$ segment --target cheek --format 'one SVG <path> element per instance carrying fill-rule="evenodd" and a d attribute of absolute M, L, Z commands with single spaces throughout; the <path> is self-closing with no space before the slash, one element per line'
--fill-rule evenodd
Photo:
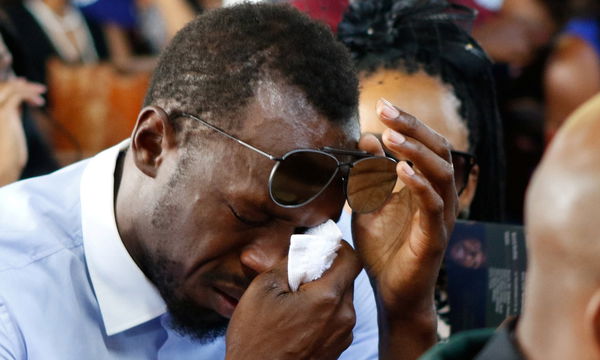
<path fill-rule="evenodd" d="M 203 206 L 183 212 L 177 220 L 176 225 L 171 234 L 171 251 L 175 254 L 185 263 L 189 266 L 195 266 L 197 262 L 219 257 L 236 247 L 239 242 L 238 230 L 236 231 L 236 224 L 231 220 L 232 216 L 227 212 L 228 210 L 211 206 L 208 203 Z"/>
<path fill-rule="evenodd" d="M 227 233 L 226 229 L 231 228 L 231 215 L 227 213 L 228 209 L 218 200 L 218 194 L 214 191 L 209 191 L 206 185 L 206 191 L 199 191 L 195 195 L 186 190 L 184 183 L 175 185 L 158 199 L 152 213 L 152 218 L 148 236 L 154 239 L 155 248 L 151 251 L 156 253 L 182 268 L 185 273 L 191 266 L 195 266 L 206 259 L 217 257 L 235 239 L 231 238 L 228 242 L 221 234 Z"/>
<path fill-rule="evenodd" d="M 478 176 L 471 173 L 469 176 L 467 186 L 459 197 L 459 213 L 469 209 L 474 198 L 477 190 Z"/>

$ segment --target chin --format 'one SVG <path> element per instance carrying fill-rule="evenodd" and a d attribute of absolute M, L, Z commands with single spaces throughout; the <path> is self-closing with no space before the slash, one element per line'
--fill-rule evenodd
<path fill-rule="evenodd" d="M 201 343 L 209 343 L 220 337 L 225 335 L 229 321 L 229 319 L 208 308 L 199 307 L 192 299 L 178 299 L 172 298 L 170 299 L 165 299 L 169 313 L 170 326 L 179 334 L 190 338 Z"/>
<path fill-rule="evenodd" d="M 199 301 L 195 298 L 186 293 L 182 285 L 183 282 L 174 275 L 181 272 L 173 270 L 179 268 L 178 263 L 168 260 L 166 257 L 156 256 L 153 258 L 147 256 L 145 263 L 146 274 L 156 287 L 167 306 L 168 312 L 168 322 L 170 327 L 178 333 L 199 342 L 208 343 L 225 334 L 229 321 L 229 319 L 209 307 L 200 305 Z M 203 286 L 197 283 L 194 286 L 196 291 Z M 208 299 L 209 294 L 203 294 L 202 298 Z"/>

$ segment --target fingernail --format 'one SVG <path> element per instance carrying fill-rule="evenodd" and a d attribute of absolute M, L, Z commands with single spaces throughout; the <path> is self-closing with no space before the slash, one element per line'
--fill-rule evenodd
<path fill-rule="evenodd" d="M 409 176 L 413 176 L 415 173 L 414 169 L 404 161 L 402 161 L 401 163 L 400 161 L 400 166 L 403 172 Z"/>
<path fill-rule="evenodd" d="M 399 112 L 390 102 L 383 98 L 380 99 L 382 105 L 381 110 L 381 115 L 387 119 L 389 120 L 393 120 L 397 118 L 400 115 Z"/>
<path fill-rule="evenodd" d="M 401 134 L 394 130 L 390 129 L 388 129 L 387 133 L 389 141 L 397 145 L 400 145 L 406 141 L 406 138 Z"/>

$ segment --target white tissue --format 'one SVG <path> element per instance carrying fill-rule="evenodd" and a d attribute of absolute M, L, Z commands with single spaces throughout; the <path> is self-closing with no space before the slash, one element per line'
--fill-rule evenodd
<path fill-rule="evenodd" d="M 342 233 L 334 221 L 330 220 L 320 225 L 310 229 L 304 234 L 295 234 L 291 236 L 290 246 L 288 256 L 288 282 L 291 290 L 296 291 L 301 284 L 319 279 L 326 270 L 329 269 L 337 255 L 337 251 L 341 245 Z"/>

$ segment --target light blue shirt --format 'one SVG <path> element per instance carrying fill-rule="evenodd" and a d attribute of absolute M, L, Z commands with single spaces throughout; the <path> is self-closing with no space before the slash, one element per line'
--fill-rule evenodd
<path fill-rule="evenodd" d="M 178 334 L 169 328 L 166 307 L 157 290 L 136 265 L 121 242 L 116 225 L 113 203 L 114 170 L 118 152 L 129 145 L 124 142 L 88 160 L 72 165 L 47 176 L 19 182 L 0 189 L 0 359 L 64 360 L 77 359 L 224 359 L 225 343 L 223 337 L 209 344 L 200 344 Z M 376 359 L 378 343 L 376 308 L 371 287 L 363 270 L 355 282 L 354 302 L 357 314 L 353 344 L 339 358 L 351 360 Z M 345 239 L 351 239 L 349 215 L 344 214 L 339 224 Z"/>

